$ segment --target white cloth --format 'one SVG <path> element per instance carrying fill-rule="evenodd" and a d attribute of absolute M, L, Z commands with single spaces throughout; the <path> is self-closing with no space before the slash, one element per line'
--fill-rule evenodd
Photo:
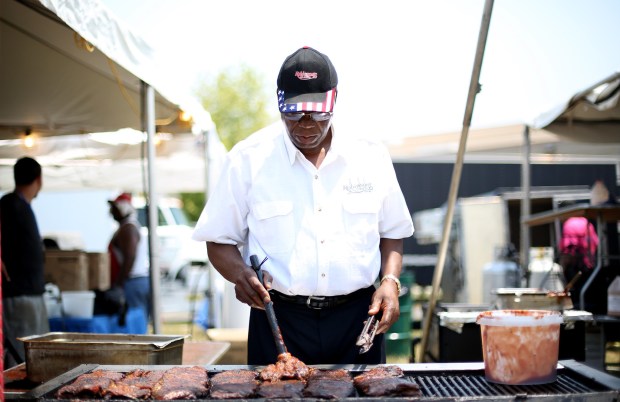
<path fill-rule="evenodd" d="M 136 220 L 135 222 L 137 227 L 140 232 L 140 239 L 137 247 L 136 258 L 133 265 L 128 278 L 133 278 L 146 277 L 150 275 L 150 267 L 148 247 L 148 239 L 145 233 L 140 230 L 141 225 Z"/>
<path fill-rule="evenodd" d="M 150 264 L 148 250 L 148 238 L 141 230 L 141 225 L 137 219 L 136 213 L 134 213 L 123 219 L 119 224 L 119 228 L 114 236 L 115 238 L 121 226 L 128 224 L 135 226 L 140 236 L 133 265 L 129 273 L 128 278 L 135 278 L 149 276 L 150 272 Z M 113 251 L 115 254 L 117 261 L 122 264 L 124 256 L 118 247 L 113 247 Z"/>
<path fill-rule="evenodd" d="M 379 245 L 380 238 L 401 239 L 411 236 L 413 232 L 412 220 L 396 178 L 390 157 L 384 145 L 366 140 L 344 141 L 335 134 L 325 160 L 317 170 L 292 144 L 283 128 L 279 133 L 258 133 L 237 144 L 228 154 L 221 176 L 202 213 L 193 234 L 195 240 L 237 245 L 249 266 L 249 255 L 256 254 L 261 261 L 266 255 L 270 259 L 261 267 L 274 277 L 273 288 L 286 294 L 328 296 L 347 294 L 373 284 L 379 274 L 381 261 Z"/>

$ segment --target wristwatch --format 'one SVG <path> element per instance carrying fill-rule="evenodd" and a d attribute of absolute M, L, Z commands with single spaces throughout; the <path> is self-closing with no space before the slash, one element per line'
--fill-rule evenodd
<path fill-rule="evenodd" d="M 394 281 L 397 287 L 398 296 L 399 294 L 400 296 L 401 288 L 401 284 L 399 278 L 392 274 L 387 274 L 383 276 L 380 282 L 381 285 L 386 280 L 390 280 Z"/>

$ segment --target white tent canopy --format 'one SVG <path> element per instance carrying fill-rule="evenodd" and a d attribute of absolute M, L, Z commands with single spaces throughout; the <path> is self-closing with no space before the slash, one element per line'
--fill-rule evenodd
<path fill-rule="evenodd" d="M 566 102 L 536 118 L 530 127 L 546 130 L 574 141 L 594 143 L 620 143 L 620 72 L 616 72 L 601 81 L 574 95 Z"/>
<path fill-rule="evenodd" d="M 202 134 L 209 131 L 210 154 L 222 148 L 209 115 L 194 98 L 171 86 L 171 71 L 160 71 L 153 61 L 155 50 L 118 21 L 96 0 L 0 0 L 0 191 L 12 190 L 12 166 L 17 158 L 24 155 L 35 157 L 44 167 L 45 190 L 85 188 L 109 188 L 146 193 L 145 182 L 146 148 L 144 143 L 130 145 L 117 138 L 130 131 L 116 131 L 126 128 L 143 131 L 143 81 L 155 88 L 155 124 L 158 132 L 174 134 L 174 138 L 158 145 L 154 176 L 163 181 L 159 193 L 183 191 L 205 191 L 205 185 L 214 180 L 204 178 L 205 167 L 204 135 L 191 139 L 190 131 Z M 33 148 L 25 148 L 22 143 L 27 132 L 34 141 Z M 174 163 L 182 159 L 184 169 L 175 180 L 172 176 L 180 171 Z M 179 117 L 183 111 L 190 113 L 193 119 L 190 123 Z M 121 145 L 104 145 L 105 137 Z M 96 140 L 88 133 L 99 133 Z M 136 138 L 133 132 L 127 139 Z"/>
<path fill-rule="evenodd" d="M 126 127 L 147 132 L 146 152 L 145 192 L 150 200 L 149 222 L 157 222 L 157 188 L 155 178 L 155 131 L 171 133 L 187 133 L 193 130 L 203 134 L 214 129 L 209 114 L 191 97 L 172 89 L 172 84 L 165 83 L 163 74 L 172 75 L 169 71 L 159 72 L 154 62 L 153 51 L 146 43 L 116 20 L 97 0 L 0 0 L 0 120 L 0 140 L 38 139 L 42 137 L 115 131 Z M 159 333 L 159 269 L 153 223 L 149 228 L 149 234 L 154 331 Z M 183 112 L 189 112 L 194 120 L 181 119 Z M 44 172 L 49 169 L 44 163 Z"/>
<path fill-rule="evenodd" d="M 180 94 L 168 95 L 163 81 L 153 69 L 153 50 L 143 41 L 124 27 L 96 0 L 42 0 L 41 4 L 35 0 L 0 0 L 1 15 L 0 38 L 0 139 L 20 138 L 28 131 L 34 136 L 41 136 L 113 131 L 126 127 L 142 130 L 141 111 L 142 81 L 157 89 L 155 100 L 155 113 L 157 128 L 169 132 L 188 132 L 190 125 L 178 118 L 182 110 L 192 113 L 205 127 L 212 124 L 208 115 L 191 97 Z"/>
<path fill-rule="evenodd" d="M 146 162 L 145 158 L 144 133 L 131 129 L 121 129 L 116 132 L 46 137 L 38 139 L 32 148 L 25 150 L 21 140 L 0 140 L 0 191 L 9 191 L 14 187 L 12 171 L 16 157 L 26 154 L 36 159 L 44 166 L 43 173 L 44 191 L 55 191 L 103 189 L 117 191 L 127 191 L 137 194 L 144 192 Z M 172 135 L 168 134 L 158 134 L 156 140 L 156 162 L 154 168 L 157 179 L 157 188 L 161 194 L 171 194 L 183 192 L 204 192 L 206 185 L 209 194 L 217 179 L 226 150 L 215 132 L 209 131 L 206 136 L 197 136 L 190 133 Z M 208 145 L 205 151 L 205 142 L 208 138 Z"/>

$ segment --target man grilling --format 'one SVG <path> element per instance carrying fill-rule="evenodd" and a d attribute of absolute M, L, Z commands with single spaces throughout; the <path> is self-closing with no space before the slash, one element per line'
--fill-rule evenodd
<path fill-rule="evenodd" d="M 353 139 L 336 134 L 332 123 L 338 80 L 335 68 L 327 56 L 310 47 L 302 47 L 285 59 L 277 79 L 277 94 L 283 129 L 278 135 L 256 134 L 239 143 L 229 152 L 219 183 L 207 203 L 194 232 L 194 240 L 206 241 L 210 262 L 228 280 L 235 284 L 236 299 L 251 306 L 248 340 L 248 364 L 259 365 L 273 363 L 277 357 L 276 347 L 263 306 L 266 301 L 272 301 L 285 344 L 291 354 L 308 364 L 376 364 L 386 362 L 382 335 L 398 318 L 403 239 L 412 235 L 413 225 L 388 152 L 380 142 Z M 356 341 L 369 315 L 380 317 L 374 344 L 367 353 L 360 354 Z M 250 266 L 249 255 L 268 258 L 263 266 L 265 282 L 263 286 Z M 374 283 L 380 275 L 380 284 L 376 289 Z M 359 111 L 361 118 L 369 111 Z"/>

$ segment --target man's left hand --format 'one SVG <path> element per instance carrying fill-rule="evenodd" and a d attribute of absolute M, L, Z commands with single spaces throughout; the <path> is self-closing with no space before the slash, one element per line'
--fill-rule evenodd
<path fill-rule="evenodd" d="M 372 298 L 372 302 L 368 314 L 371 315 L 375 315 L 381 312 L 381 319 L 376 333 L 385 333 L 398 320 L 400 315 L 398 293 L 396 283 L 392 281 L 384 281 L 375 292 Z"/>

